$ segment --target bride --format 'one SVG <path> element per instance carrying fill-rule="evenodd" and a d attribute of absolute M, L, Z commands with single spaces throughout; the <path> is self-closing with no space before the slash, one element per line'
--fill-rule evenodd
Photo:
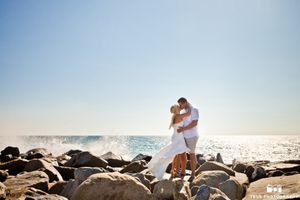
<path fill-rule="evenodd" d="M 184 114 L 180 114 L 180 108 L 178 105 L 174 105 L 170 107 L 170 112 L 173 114 L 169 128 L 173 127 L 173 136 L 172 134 L 171 142 L 166 146 L 161 149 L 153 156 L 151 160 L 148 164 L 148 167 L 151 172 L 156 178 L 160 180 L 163 179 L 164 174 L 168 165 L 172 162 L 171 178 L 172 177 L 176 176 L 175 175 L 178 171 L 179 163 L 179 159 L 180 155 L 176 155 L 189 151 L 189 150 L 186 145 L 184 137 L 182 133 L 178 133 L 177 130 L 178 128 L 183 126 L 182 121 L 183 119 L 191 114 L 191 111 L 189 110 L 185 113 Z M 176 170 L 177 172 L 174 171 Z"/>

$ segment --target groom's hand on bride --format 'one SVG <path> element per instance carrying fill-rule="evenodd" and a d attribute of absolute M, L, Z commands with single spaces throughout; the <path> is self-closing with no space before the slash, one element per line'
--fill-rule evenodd
<path fill-rule="evenodd" d="M 177 130 L 178 133 L 180 133 L 184 131 L 184 127 L 179 127 Z"/>

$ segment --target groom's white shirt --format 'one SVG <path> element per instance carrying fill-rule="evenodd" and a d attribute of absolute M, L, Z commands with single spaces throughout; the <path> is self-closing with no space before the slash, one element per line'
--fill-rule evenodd
<path fill-rule="evenodd" d="M 190 116 L 184 118 L 183 121 L 183 125 L 184 127 L 189 125 L 193 120 L 198 120 L 199 118 L 199 114 L 198 109 L 194 108 L 195 107 L 190 106 L 191 110 L 191 115 L 188 115 Z M 192 128 L 184 131 L 183 134 L 185 138 L 187 138 L 198 137 L 198 133 L 197 126 L 196 126 Z M 184 114 L 186 111 L 187 110 L 183 110 Z"/>

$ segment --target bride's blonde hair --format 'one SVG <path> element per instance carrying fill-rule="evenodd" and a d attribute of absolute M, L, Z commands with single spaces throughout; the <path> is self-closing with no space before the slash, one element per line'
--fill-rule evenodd
<path fill-rule="evenodd" d="M 173 115 L 172 114 L 170 125 L 169 124 L 169 129 L 173 126 L 176 115 L 177 114 L 179 113 L 180 109 L 181 108 L 177 105 L 172 105 L 170 109 L 170 111 Z"/>

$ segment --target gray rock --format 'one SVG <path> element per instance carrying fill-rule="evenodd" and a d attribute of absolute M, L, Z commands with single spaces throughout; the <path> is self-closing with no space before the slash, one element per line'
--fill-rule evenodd
<path fill-rule="evenodd" d="M 202 172 L 204 171 L 208 171 L 219 170 L 226 172 L 228 175 L 235 176 L 235 172 L 232 169 L 225 165 L 221 163 L 213 161 L 210 161 L 206 162 L 199 167 L 196 171 L 196 175 L 197 175 Z"/>
<path fill-rule="evenodd" d="M 139 160 L 141 161 L 135 161 L 131 163 L 125 167 L 119 172 L 122 173 L 127 173 L 125 172 L 133 173 L 137 173 L 142 171 L 147 168 L 147 163 L 143 160 Z"/>
<path fill-rule="evenodd" d="M 71 156 L 66 155 L 62 155 L 57 157 L 56 156 L 57 163 L 58 161 L 59 166 L 61 166 L 65 165 L 66 162 L 71 159 Z"/>
<path fill-rule="evenodd" d="M 235 180 L 236 180 L 238 181 L 240 185 L 244 186 L 248 186 L 249 184 L 249 180 L 246 174 L 237 172 L 235 174 L 235 178 L 234 176 Z"/>
<path fill-rule="evenodd" d="M 300 196 L 300 174 L 295 174 L 297 175 L 288 176 L 284 176 L 274 177 L 264 178 L 251 183 L 248 189 L 245 198 L 242 200 L 253 200 L 253 196 L 262 196 L 267 195 L 265 196 L 275 195 L 279 195 L 279 198 L 275 198 L 278 199 L 293 199 L 291 198 L 298 199 Z M 269 187 L 273 192 L 275 187 L 277 189 L 281 188 L 283 192 L 279 193 L 275 192 L 277 193 L 272 192 L 272 193 L 268 192 L 267 187 Z M 285 197 L 281 195 L 288 195 L 288 197 Z"/>
<path fill-rule="evenodd" d="M 189 187 L 185 184 L 187 183 L 181 180 L 182 179 L 176 178 L 178 179 L 168 180 L 164 179 L 155 184 L 153 192 L 153 194 L 155 198 L 160 200 L 169 199 L 182 199 L 189 200 L 191 197 L 191 193 Z"/>
<path fill-rule="evenodd" d="M 204 184 L 200 186 L 198 190 L 196 195 L 195 200 L 208 200 L 210 195 L 210 187 Z"/>
<path fill-rule="evenodd" d="M 25 200 L 68 200 L 68 199 L 62 196 L 55 194 L 44 194 L 42 195 L 38 194 L 28 195 L 28 193 L 25 197 Z"/>
<path fill-rule="evenodd" d="M 224 162 L 220 153 L 217 153 L 216 163 L 217 162 L 224 164 Z"/>
<path fill-rule="evenodd" d="M 236 163 L 233 165 L 233 170 L 237 172 L 244 173 L 245 173 L 245 171 L 247 167 L 244 163 L 238 163 L 240 162 Z"/>
<path fill-rule="evenodd" d="M 254 181 L 258 180 L 262 178 L 265 178 L 266 176 L 266 172 L 264 168 L 262 167 L 256 167 L 255 166 L 254 171 L 251 176 L 251 180 Z"/>
<path fill-rule="evenodd" d="M 6 186 L 4 184 L 0 182 L 0 200 L 4 200 L 6 197 Z"/>
<path fill-rule="evenodd" d="M 276 171 L 272 171 L 268 172 L 267 176 L 270 177 L 282 176 L 284 173 L 283 171 L 279 170 L 274 170 Z"/>
<path fill-rule="evenodd" d="M 34 196 L 45 195 L 47 195 L 47 193 L 41 190 L 35 188 L 29 187 L 23 187 L 16 190 L 11 190 L 7 192 L 6 198 L 9 200 L 29 200 L 33 199 Z"/>
<path fill-rule="evenodd" d="M 209 155 L 205 155 L 204 157 L 206 161 L 216 161 L 216 159 L 214 155 L 212 154 L 207 154 Z"/>
<path fill-rule="evenodd" d="M 81 150 L 69 150 L 69 151 L 63 154 L 63 155 L 67 155 L 71 157 L 79 153 L 84 152 Z"/>
<path fill-rule="evenodd" d="M 242 199 L 244 196 L 244 190 L 241 184 L 233 177 L 231 177 L 231 178 L 221 183 L 220 182 L 219 189 L 231 199 L 236 200 L 242 200 Z"/>
<path fill-rule="evenodd" d="M 128 174 L 131 175 L 133 177 L 137 178 L 140 182 L 150 190 L 151 190 L 151 186 L 150 181 L 146 178 L 144 174 L 140 173 L 135 173 L 133 174 Z"/>
<path fill-rule="evenodd" d="M 18 147 L 15 147 L 9 146 L 7 147 L 3 150 L 1 152 L 1 156 L 12 155 L 14 157 L 18 157 L 20 156 L 20 152 Z"/>
<path fill-rule="evenodd" d="M 209 200 L 231 200 L 225 195 L 227 194 L 225 194 L 217 188 L 211 187 L 210 190 L 210 196 Z"/>
<path fill-rule="evenodd" d="M 7 178 L 9 174 L 7 174 L 9 173 L 3 170 L 0 170 L 0 182 L 4 182 Z"/>
<path fill-rule="evenodd" d="M 82 167 L 75 169 L 74 174 L 75 181 L 74 179 L 71 179 L 65 184 L 63 189 L 59 194 L 70 199 L 78 186 L 83 182 L 89 177 L 94 174 L 107 172 L 105 169 L 96 167 Z"/>
<path fill-rule="evenodd" d="M 139 161 L 144 160 L 147 162 L 149 162 L 152 158 L 152 156 L 142 154 L 138 154 L 137 156 L 133 158 L 131 162 Z"/>
<path fill-rule="evenodd" d="M 78 186 L 76 181 L 74 179 L 70 179 L 64 187 L 60 194 L 60 195 L 65 197 L 69 199 L 71 198 L 75 191 Z"/>
<path fill-rule="evenodd" d="M 9 154 L 10 155 L 0 155 L 0 161 L 3 162 L 7 162 L 15 159 L 18 157 L 13 157 L 13 156 Z"/>
<path fill-rule="evenodd" d="M 245 173 L 249 179 L 249 181 L 252 181 L 252 173 L 254 172 L 255 168 L 251 165 L 247 166 L 247 167 L 245 171 Z"/>
<path fill-rule="evenodd" d="M 292 172 L 288 172 L 284 173 L 284 176 L 289 176 L 297 174 L 299 174 L 299 172 L 295 171 L 290 171 Z"/>
<path fill-rule="evenodd" d="M 194 196 L 196 195 L 199 189 L 199 186 L 193 186 L 191 189 L 191 195 Z"/>
<path fill-rule="evenodd" d="M 9 193 L 14 193 L 13 191 L 22 189 L 23 188 L 27 188 L 31 187 L 45 191 L 49 191 L 48 190 L 49 179 L 46 173 L 41 171 L 34 171 L 32 172 L 26 172 L 16 175 L 18 176 L 12 177 L 8 177 L 8 178 L 4 183 L 4 184 L 7 188 L 7 191 L 9 191 Z"/>
<path fill-rule="evenodd" d="M 60 173 L 63 179 L 63 180 L 67 181 L 71 179 L 74 179 L 74 172 L 76 168 L 72 167 L 58 166 L 54 166 L 56 170 Z"/>
<path fill-rule="evenodd" d="M 34 159 L 41 158 L 45 157 L 50 156 L 53 154 L 51 153 L 46 149 L 44 148 L 34 148 L 36 149 L 32 149 L 26 152 L 26 159 Z"/>
<path fill-rule="evenodd" d="M 122 167 L 122 166 L 130 164 L 130 161 L 126 161 L 120 156 L 118 156 L 111 152 L 107 152 L 107 153 L 100 156 L 103 159 L 107 161 L 109 166 L 114 167 Z"/>
<path fill-rule="evenodd" d="M 193 186 L 200 186 L 204 184 L 211 187 L 216 187 L 216 189 L 219 185 L 221 183 L 229 179 L 230 177 L 226 172 L 222 171 L 215 170 L 213 171 L 204 171 L 197 175 L 191 184 L 191 188 Z"/>
<path fill-rule="evenodd" d="M 23 171 L 25 167 L 28 162 L 28 160 L 24 159 L 16 159 L 5 163 L 1 163 L 0 165 L 0 169 L 4 170 L 8 170 L 8 173 L 11 175 L 15 175 Z"/>
<path fill-rule="evenodd" d="M 151 192 L 142 184 L 134 178 L 130 176 L 125 174 L 121 174 L 117 172 L 111 173 L 99 173 L 92 175 L 79 186 L 76 190 L 70 200 L 93 200 L 95 199 L 100 200 L 117 199 L 128 200 L 139 199 L 144 200 L 152 198 Z"/>
<path fill-rule="evenodd" d="M 48 192 L 50 194 L 61 194 L 61 193 L 64 189 L 66 186 L 68 182 L 66 181 L 60 181 L 58 182 L 57 182 L 51 185 Z"/>
<path fill-rule="evenodd" d="M 108 164 L 105 160 L 90 153 L 91 152 L 84 151 L 86 152 L 81 152 L 73 156 L 70 160 L 65 163 L 65 166 L 70 167 L 101 167 L 106 168 Z"/>
<path fill-rule="evenodd" d="M 97 173 L 103 173 L 108 172 L 105 169 L 97 167 L 81 167 L 77 169 L 75 169 L 74 174 L 75 180 L 77 181 L 77 185 L 79 185 L 84 181 L 90 176 Z"/>
<path fill-rule="evenodd" d="M 50 182 L 57 181 L 62 181 L 63 179 L 59 172 L 54 168 L 54 166 L 47 162 L 41 159 L 32 159 L 34 160 L 30 160 L 26 165 L 24 169 L 24 171 L 30 172 L 41 169 L 43 171 L 48 175 L 49 179 Z"/>

